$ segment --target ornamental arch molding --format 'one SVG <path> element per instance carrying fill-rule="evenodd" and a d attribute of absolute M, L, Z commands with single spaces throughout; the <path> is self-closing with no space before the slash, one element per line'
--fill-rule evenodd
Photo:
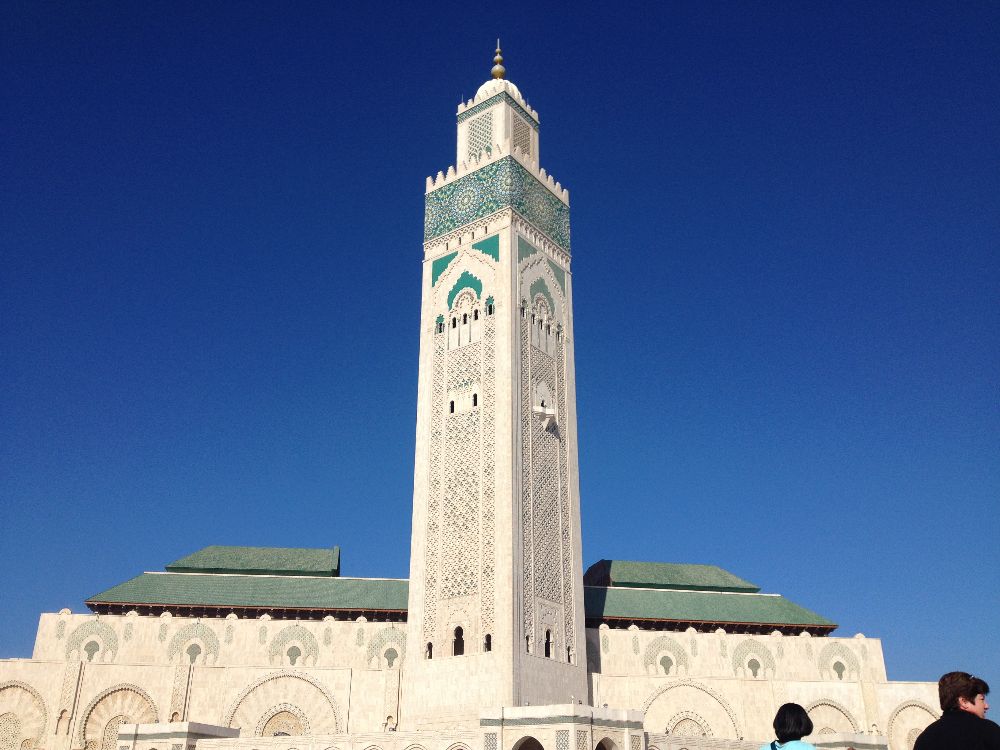
<path fill-rule="evenodd" d="M 386 627 L 376 632 L 369 641 L 366 654 L 366 663 L 370 666 L 381 666 L 386 660 L 385 653 L 391 646 L 396 652 L 396 656 L 393 662 L 397 667 L 401 665 L 405 656 L 405 636 L 402 630 L 390 627 Z"/>
<path fill-rule="evenodd" d="M 763 673 L 760 678 L 767 677 L 768 671 L 773 678 L 776 672 L 776 662 L 770 650 L 762 643 L 756 640 L 748 638 L 737 645 L 733 652 L 732 665 L 734 675 L 738 677 L 758 677 L 751 670 L 749 662 L 755 659 L 758 661 L 758 670 Z"/>
<path fill-rule="evenodd" d="M 279 665 L 287 663 L 291 666 L 315 666 L 318 658 L 319 650 L 318 642 L 312 632 L 301 625 L 295 624 L 281 629 L 272 639 L 269 649 L 269 660 L 272 665 Z M 298 653 L 292 652 L 293 647 Z M 285 662 L 286 656 L 289 661 Z"/>
<path fill-rule="evenodd" d="M 886 736 L 889 742 L 889 750 L 911 750 L 907 743 L 914 729 L 923 729 L 930 723 L 940 717 L 941 713 L 920 701 L 911 700 L 903 703 L 896 707 L 890 715 L 887 724 Z"/>
<path fill-rule="evenodd" d="M 159 716 L 155 703 L 148 693 L 138 686 L 130 683 L 120 683 L 104 690 L 92 699 L 82 713 L 76 737 L 78 747 L 94 748 L 98 746 L 98 738 L 102 737 L 110 721 L 123 716 L 129 720 L 121 723 L 159 723 Z"/>
<path fill-rule="evenodd" d="M 725 698 L 705 685 L 689 678 L 672 682 L 653 691 L 642 705 L 642 710 L 647 716 L 648 723 L 650 709 L 657 700 L 673 691 L 685 688 L 703 693 L 715 701 L 730 723 L 736 740 L 742 740 L 743 736 L 733 708 Z"/>
<path fill-rule="evenodd" d="M 809 704 L 806 708 L 807 712 L 817 725 L 817 731 L 819 726 L 815 719 L 814 712 L 819 713 L 823 708 L 827 708 L 842 715 L 844 719 L 849 724 L 851 733 L 857 733 L 861 731 L 857 722 L 849 710 L 841 704 L 831 699 L 820 699 Z M 836 731 L 841 731 L 835 727 L 830 727 Z"/>
<path fill-rule="evenodd" d="M 202 663 L 208 664 L 210 656 L 213 662 L 217 660 L 220 646 L 218 637 L 212 629 L 201 623 L 191 623 L 178 630 L 171 639 L 167 651 L 168 660 L 172 662 L 181 654 L 182 661 L 190 653 L 185 647 L 191 641 L 197 641 L 201 647 L 200 659 Z"/>
<path fill-rule="evenodd" d="M 461 742 L 457 742 L 448 746 L 445 750 L 472 750 L 467 744 Z"/>
<path fill-rule="evenodd" d="M 698 714 L 692 711 L 681 711 L 670 718 L 666 726 L 666 733 L 670 735 L 691 737 L 692 736 L 702 736 L 711 737 L 713 733 L 710 724 L 702 717 Z"/>
<path fill-rule="evenodd" d="M 682 667 L 687 671 L 689 663 L 688 655 L 682 646 L 674 639 L 667 636 L 659 636 L 651 641 L 645 648 L 643 660 L 643 667 L 648 672 L 657 668 L 661 661 L 661 654 L 673 657 L 673 663 L 678 669 Z"/>
<path fill-rule="evenodd" d="M 264 724 L 272 717 L 278 714 L 284 704 L 292 706 L 296 711 L 288 711 L 292 716 L 302 716 L 311 734 L 337 734 L 343 731 L 344 725 L 339 704 L 326 686 L 308 674 L 290 670 L 280 670 L 259 677 L 244 688 L 230 704 L 221 717 L 221 726 L 232 727 L 235 719 L 239 717 L 241 726 L 257 726 L 263 717 Z"/>
<path fill-rule="evenodd" d="M 260 718 L 255 727 L 253 736 L 257 737 L 288 736 L 307 736 L 312 734 L 308 718 L 301 709 L 291 703 L 281 703 L 266 711 Z"/>
<path fill-rule="evenodd" d="M 75 652 L 77 660 L 85 661 L 92 661 L 99 655 L 98 661 L 105 662 L 114 660 L 118 650 L 118 637 L 111 627 L 97 618 L 83 623 L 74 630 L 67 640 L 65 652 L 67 660 L 72 659 Z M 86 648 L 92 641 L 98 645 L 98 651 L 91 651 Z"/>
<path fill-rule="evenodd" d="M 842 643 L 832 642 L 825 645 L 821 650 L 817 659 L 817 665 L 822 677 L 826 678 L 833 677 L 839 679 L 845 677 L 857 679 L 860 677 L 860 665 L 857 656 Z M 846 670 L 847 675 L 839 674 L 834 670 L 834 664 L 838 661 L 842 662 Z"/>
<path fill-rule="evenodd" d="M 10 741 L 16 740 L 16 746 L 20 748 L 26 741 L 30 747 L 35 747 L 47 730 L 48 714 L 44 699 L 36 689 L 26 683 L 16 680 L 0 681 L 0 717 L 9 717 L 6 723 L 10 732 Z"/>

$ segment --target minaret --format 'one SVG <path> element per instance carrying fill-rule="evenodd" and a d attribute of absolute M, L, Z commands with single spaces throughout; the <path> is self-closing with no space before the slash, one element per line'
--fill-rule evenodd
<path fill-rule="evenodd" d="M 400 729 L 474 725 L 481 710 L 507 706 L 565 704 L 587 698 L 576 425 L 568 192 L 539 166 L 539 117 L 508 79 L 498 43 L 491 79 L 457 110 L 457 165 L 427 179 L 413 513 L 406 665 L 401 692 Z"/>

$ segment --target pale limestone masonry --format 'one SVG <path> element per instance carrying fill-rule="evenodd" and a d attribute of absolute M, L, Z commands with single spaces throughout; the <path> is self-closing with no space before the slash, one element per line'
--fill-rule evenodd
<path fill-rule="evenodd" d="M 935 684 L 888 682 L 879 639 L 822 637 L 834 624 L 755 588 L 718 589 L 663 585 L 629 589 L 639 601 L 706 601 L 720 591 L 716 602 L 772 604 L 805 620 L 721 620 L 662 608 L 634 618 L 585 607 L 580 532 L 568 192 L 539 166 L 539 118 L 512 82 L 491 80 L 457 110 L 457 164 L 427 180 L 409 604 L 390 601 L 387 582 L 372 581 L 365 591 L 383 604 L 333 600 L 365 587 L 339 576 L 339 558 L 322 577 L 314 567 L 283 571 L 252 570 L 143 574 L 88 603 L 98 611 L 122 614 L 42 614 L 32 658 L 0 661 L 0 750 L 657 750 L 752 750 L 772 738 L 771 721 L 778 706 L 790 700 L 806 706 L 816 726 L 811 739 L 819 748 L 911 750 L 917 734 L 938 715 Z M 233 594 L 238 579 L 250 594 L 237 604 L 194 598 L 174 606 L 178 590 Z M 169 582 L 174 599 L 155 599 Z M 685 589 L 671 600 L 663 588 Z M 196 607 L 204 616 L 180 616 Z"/>

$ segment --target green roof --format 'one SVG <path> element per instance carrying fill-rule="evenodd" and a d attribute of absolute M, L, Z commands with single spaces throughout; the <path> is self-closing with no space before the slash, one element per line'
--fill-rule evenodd
<path fill-rule="evenodd" d="M 601 560 L 589 567 L 584 576 L 585 585 L 597 586 L 706 591 L 755 593 L 760 591 L 759 587 L 716 566 L 696 564 L 657 563 L 613 560 Z"/>
<path fill-rule="evenodd" d="M 166 566 L 167 571 L 178 573 L 232 573 L 250 575 L 324 576 L 340 576 L 340 547 L 325 549 L 233 546 L 215 545 L 207 547 L 181 558 Z"/>
<path fill-rule="evenodd" d="M 172 573 L 145 573 L 89 598 L 86 604 L 173 605 L 203 607 L 270 609 L 348 610 L 383 610 L 406 611 L 408 583 L 405 579 L 374 579 L 327 577 L 196 574 Z"/>
<path fill-rule="evenodd" d="M 611 619 L 642 621 L 654 620 L 701 623 L 738 624 L 815 627 L 824 630 L 831 630 L 836 627 L 835 623 L 780 596 L 770 594 L 675 590 L 602 587 L 586 586 L 585 591 L 585 611 L 588 620 Z"/>

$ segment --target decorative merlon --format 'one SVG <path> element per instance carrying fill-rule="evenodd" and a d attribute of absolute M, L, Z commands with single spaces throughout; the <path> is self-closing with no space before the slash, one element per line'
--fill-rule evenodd
<path fill-rule="evenodd" d="M 469 109 L 499 94 L 507 94 L 528 114 L 537 122 L 539 121 L 538 113 L 532 109 L 515 84 L 505 79 L 489 81 L 481 86 L 474 97 L 466 102 L 458 104 L 457 114 L 461 115 Z"/>
<path fill-rule="evenodd" d="M 507 156 L 511 156 L 541 183 L 546 186 L 551 193 L 565 204 L 569 206 L 569 192 L 544 169 L 539 167 L 538 162 L 532 160 L 516 146 L 511 151 L 505 145 L 496 144 L 491 152 L 486 153 L 480 152 L 479 157 L 474 157 L 469 161 L 460 163 L 457 168 L 453 165 L 448 167 L 447 171 L 439 171 L 435 177 L 427 176 L 425 193 L 429 193 L 483 167 Z"/>

